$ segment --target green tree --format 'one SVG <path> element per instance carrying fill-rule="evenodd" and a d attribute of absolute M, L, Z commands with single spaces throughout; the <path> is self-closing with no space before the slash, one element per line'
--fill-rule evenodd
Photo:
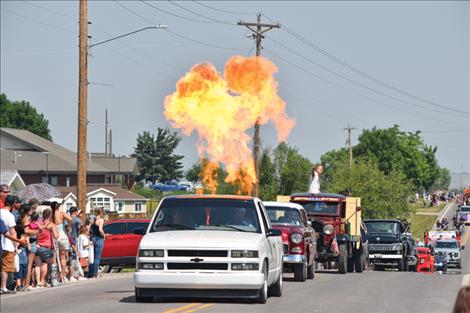
<path fill-rule="evenodd" d="M 200 163 L 196 163 L 192 165 L 191 168 L 186 171 L 185 176 L 188 181 L 195 182 L 200 180 L 201 166 L 201 164 Z"/>
<path fill-rule="evenodd" d="M 260 170 L 259 179 L 259 197 L 266 201 L 275 201 L 276 197 L 279 192 L 280 183 L 275 164 L 271 157 L 269 149 L 265 149 L 261 157 L 260 161 L 259 172 Z"/>
<path fill-rule="evenodd" d="M 431 189 L 432 190 L 437 190 L 442 189 L 440 190 L 445 190 L 449 189 L 449 187 L 451 179 L 451 175 L 449 170 L 445 168 L 440 168 L 438 175 L 438 177 Z"/>
<path fill-rule="evenodd" d="M 348 188 L 352 191 L 352 196 L 361 197 L 361 205 L 363 208 L 363 218 L 407 218 L 412 211 L 412 209 L 407 200 L 409 196 L 413 194 L 413 185 L 406 181 L 405 177 L 398 172 L 394 171 L 387 175 L 382 172 L 375 161 L 363 160 L 356 161 L 350 169 L 348 159 L 337 162 L 332 170 L 331 175 L 331 181 L 328 191 L 338 193 Z"/>
<path fill-rule="evenodd" d="M 183 175 L 181 159 L 184 157 L 174 153 L 181 139 L 176 132 L 173 132 L 168 129 L 158 128 L 156 137 L 147 131 L 138 134 L 137 143 L 133 156 L 137 158 L 138 165 L 140 170 L 140 174 L 137 179 L 155 182 L 156 181 L 163 181 L 181 178 Z"/>
<path fill-rule="evenodd" d="M 49 140 L 52 140 L 49 128 L 48 127 L 48 121 L 43 114 L 39 114 L 35 108 L 28 102 L 24 101 L 10 101 L 3 92 L 0 96 L 0 127 L 14 128 L 27 130 L 37 135 Z"/>
<path fill-rule="evenodd" d="M 312 164 L 308 159 L 300 155 L 297 148 L 293 148 L 284 142 L 279 144 L 273 152 L 274 158 L 274 163 L 276 168 L 276 172 L 279 178 L 279 194 L 285 195 L 289 195 L 296 192 L 305 192 L 308 190 Z"/>

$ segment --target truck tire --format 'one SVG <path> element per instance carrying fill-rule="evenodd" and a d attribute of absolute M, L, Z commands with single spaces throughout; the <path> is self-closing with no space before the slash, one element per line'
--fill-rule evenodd
<path fill-rule="evenodd" d="M 340 244 L 339 247 L 338 267 L 338 272 L 342 274 L 346 274 L 347 270 L 348 260 L 347 246 L 344 244 Z"/>
<path fill-rule="evenodd" d="M 404 262 L 405 264 L 405 260 L 403 259 L 402 259 L 398 261 L 397 268 L 399 272 L 405 271 L 404 270 L 405 266 Z"/>
<path fill-rule="evenodd" d="M 268 294 L 268 275 L 267 266 L 266 263 L 263 267 L 264 278 L 264 282 L 262 286 L 259 291 L 259 294 L 255 301 L 258 303 L 262 303 L 263 304 L 267 302 Z"/>
<path fill-rule="evenodd" d="M 136 302 L 151 302 L 153 301 L 153 297 L 141 296 L 140 293 L 140 289 L 136 287 L 135 290 L 135 298 Z"/>
<path fill-rule="evenodd" d="M 294 278 L 297 282 L 298 281 L 304 282 L 307 278 L 307 263 L 305 262 L 300 264 L 295 264 L 294 271 Z"/>
<path fill-rule="evenodd" d="M 277 297 L 281 297 L 282 295 L 283 279 L 283 275 L 281 270 L 281 274 L 280 274 L 278 279 L 277 280 L 273 285 L 269 287 L 268 293 L 270 296 Z"/>
<path fill-rule="evenodd" d="M 307 267 L 307 279 L 314 279 L 315 274 L 315 270 L 316 262 L 314 261 L 311 265 Z"/>
<path fill-rule="evenodd" d="M 456 266 L 457 269 L 461 269 L 461 262 L 459 262 Z"/>
<path fill-rule="evenodd" d="M 354 257 L 354 263 L 355 271 L 358 273 L 362 273 L 365 268 L 365 254 L 363 250 L 363 249 L 362 245 L 361 248 L 357 250 L 355 250 Z"/>

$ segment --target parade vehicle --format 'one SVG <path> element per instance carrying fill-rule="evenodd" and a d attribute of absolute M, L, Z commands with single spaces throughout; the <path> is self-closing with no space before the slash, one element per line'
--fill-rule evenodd
<path fill-rule="evenodd" d="M 370 263 L 374 265 L 374 269 L 383 269 L 386 267 L 394 267 L 398 269 L 398 271 L 409 271 L 409 263 L 408 263 L 412 256 L 408 241 L 408 237 L 412 236 L 408 233 L 408 225 L 398 220 L 388 219 L 370 219 L 363 222 L 367 225 L 369 244 L 369 255 Z"/>
<path fill-rule="evenodd" d="M 317 251 L 316 262 L 323 263 L 327 268 L 331 268 L 331 263 L 335 262 L 339 273 L 345 274 L 347 272 L 362 272 L 366 267 L 368 261 L 367 246 L 367 230 L 361 219 L 361 213 L 360 198 L 353 197 L 349 197 L 339 194 L 321 193 L 317 194 L 305 193 L 298 193 L 290 196 L 290 202 L 302 205 L 306 211 L 309 219 L 312 223 L 312 227 L 317 234 Z"/>
<path fill-rule="evenodd" d="M 316 235 L 307 218 L 307 214 L 304 208 L 300 204 L 281 202 L 263 202 L 271 222 L 273 229 L 277 229 L 282 232 L 284 272 L 293 272 L 295 281 L 303 281 L 314 278 L 315 270 L 316 244 Z"/>
<path fill-rule="evenodd" d="M 434 258 L 434 269 L 435 271 L 439 271 L 443 273 L 447 273 L 447 257 L 445 254 L 441 253 L 435 253 Z"/>
<path fill-rule="evenodd" d="M 418 260 L 417 272 L 424 272 L 433 273 L 434 271 L 434 257 L 431 252 L 431 249 L 426 247 L 419 247 L 418 249 L 417 247 L 418 258 L 419 262 Z"/>
<path fill-rule="evenodd" d="M 447 258 L 447 265 L 451 265 L 456 267 L 460 269 L 461 267 L 461 251 L 457 241 L 452 239 L 450 240 L 437 240 L 435 244 L 435 248 L 434 249 L 436 254 L 440 253 L 446 256 Z"/>
<path fill-rule="evenodd" d="M 436 230 L 432 230 L 434 231 L 428 231 L 425 236 L 427 240 L 426 244 L 428 245 L 430 244 L 434 246 L 438 240 L 456 240 L 460 247 L 461 235 L 460 231 L 456 230 L 448 231 Z"/>
<path fill-rule="evenodd" d="M 164 197 L 158 207 L 146 232 L 136 229 L 135 233 L 145 233 L 140 243 L 134 276 L 135 296 L 138 302 L 151 301 L 156 298 L 181 297 L 188 298 L 248 298 L 260 303 L 265 303 L 269 295 L 282 296 L 283 250 L 280 231 L 272 228 L 268 215 L 260 199 L 246 196 L 194 195 Z"/>
<path fill-rule="evenodd" d="M 460 221 L 464 223 L 466 225 L 470 225 L 470 205 L 463 205 L 459 207 L 458 212 L 458 221 Z"/>
<path fill-rule="evenodd" d="M 110 272 L 113 267 L 117 267 L 122 270 L 122 267 L 135 266 L 135 260 L 142 235 L 134 233 L 134 229 L 146 229 L 151 221 L 148 219 L 114 219 L 104 223 L 103 229 L 107 236 L 104 241 L 100 264 L 102 266 L 106 266 L 106 271 Z"/>

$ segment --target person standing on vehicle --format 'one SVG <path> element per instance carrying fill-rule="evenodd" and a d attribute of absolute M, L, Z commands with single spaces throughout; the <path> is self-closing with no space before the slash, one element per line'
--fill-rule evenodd
<path fill-rule="evenodd" d="M 313 167 L 312 168 L 312 175 L 313 179 L 310 185 L 309 189 L 309 193 L 315 193 L 313 194 L 320 193 L 320 177 L 323 172 L 323 167 L 321 164 L 317 164 Z"/>
<path fill-rule="evenodd" d="M 103 228 L 104 220 L 104 210 L 102 207 L 95 210 L 96 217 L 90 228 L 91 232 L 91 237 L 93 244 L 93 251 L 94 259 L 93 263 L 90 267 L 89 272 L 89 278 L 95 277 L 99 277 L 98 272 L 101 255 L 106 235 Z"/>

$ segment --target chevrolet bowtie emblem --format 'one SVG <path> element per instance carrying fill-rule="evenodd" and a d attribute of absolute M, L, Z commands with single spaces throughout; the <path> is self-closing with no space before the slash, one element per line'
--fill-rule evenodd
<path fill-rule="evenodd" d="M 198 258 L 192 258 L 194 259 L 190 259 L 190 261 L 198 263 L 204 261 L 204 259 Z"/>

